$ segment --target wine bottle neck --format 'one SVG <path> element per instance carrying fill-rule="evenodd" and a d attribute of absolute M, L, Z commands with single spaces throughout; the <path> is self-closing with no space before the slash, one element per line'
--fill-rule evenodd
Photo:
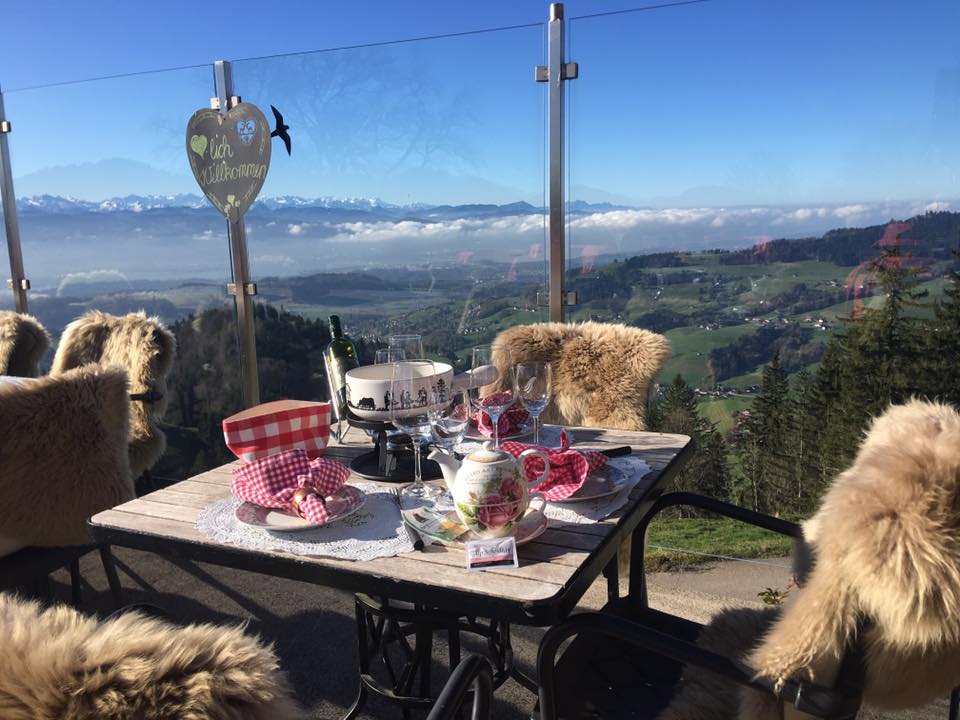
<path fill-rule="evenodd" d="M 342 338 L 343 334 L 340 320 L 338 316 L 329 316 L 329 324 L 331 336 L 333 338 L 338 339 Z"/>

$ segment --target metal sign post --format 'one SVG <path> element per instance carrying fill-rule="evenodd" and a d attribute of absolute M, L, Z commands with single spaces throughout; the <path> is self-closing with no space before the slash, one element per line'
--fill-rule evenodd
<path fill-rule="evenodd" d="M 254 297 L 257 291 L 256 286 L 250 279 L 244 219 L 242 213 L 235 222 L 227 221 L 232 281 L 227 287 L 228 293 L 233 295 L 235 302 L 241 375 L 244 404 L 248 407 L 259 404 L 260 400 L 254 317 Z M 231 65 L 226 61 L 215 61 L 214 66 L 215 85 L 217 97 L 212 100 L 214 107 L 224 115 L 240 101 L 233 94 Z"/>
<path fill-rule="evenodd" d="M 14 293 L 16 311 L 20 313 L 28 313 L 27 292 L 30 288 L 30 284 L 24 273 L 10 156 L 7 136 L 11 131 L 12 127 L 5 114 L 2 89 L 0 92 L 0 201 L 2 199 L 6 239 L 9 257 L 11 275 L 7 283 Z"/>
<path fill-rule="evenodd" d="M 548 83 L 549 150 L 549 316 L 551 321 L 563 322 L 568 301 L 564 288 L 565 256 L 564 156 L 564 81 L 577 78 L 578 68 L 576 63 L 567 63 L 564 59 L 564 12 L 562 3 L 552 3 L 550 7 L 550 19 L 548 27 L 548 66 L 538 66 L 536 72 L 536 81 Z"/>

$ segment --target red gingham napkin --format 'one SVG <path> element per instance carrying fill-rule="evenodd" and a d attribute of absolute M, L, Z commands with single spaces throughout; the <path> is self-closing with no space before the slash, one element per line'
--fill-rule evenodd
<path fill-rule="evenodd" d="M 260 405 L 225 419 L 222 423 L 226 445 L 239 459 L 249 462 L 280 452 L 297 448 L 304 449 L 311 459 L 322 455 L 329 441 L 331 405 L 327 403 L 282 400 Z"/>
<path fill-rule="evenodd" d="M 231 490 L 234 496 L 261 506 L 280 509 L 293 509 L 290 503 L 291 497 L 298 488 L 307 487 L 315 488 L 321 497 L 309 495 L 299 505 L 300 516 L 314 523 L 322 524 L 328 521 L 330 516 L 323 500 L 341 488 L 350 474 L 350 469 L 338 462 L 326 459 L 309 459 L 303 449 L 295 449 L 260 459 L 235 469 Z"/>
<path fill-rule="evenodd" d="M 499 436 L 504 437 L 519 431 L 530 418 L 529 412 L 518 402 L 502 414 L 498 420 L 497 427 Z M 491 438 L 494 434 L 491 419 L 485 412 L 478 411 L 473 414 L 472 419 L 481 434 Z M 483 399 L 482 404 L 487 405 L 492 403 L 494 399 L 498 400 L 507 393 L 499 393 Z"/>
<path fill-rule="evenodd" d="M 567 431 L 561 431 L 559 448 L 540 448 L 547 453 L 550 460 L 551 471 L 546 480 L 535 488 L 544 494 L 548 500 L 562 500 L 570 496 L 581 488 L 589 473 L 604 467 L 607 462 L 607 457 L 600 453 L 586 450 L 580 451 L 570 449 Z M 523 462 L 527 477 L 534 477 L 543 472 L 542 459 L 534 456 L 525 458 Z M 516 442 L 509 441 L 501 443 L 500 448 L 517 458 L 525 450 L 534 446 Z"/>

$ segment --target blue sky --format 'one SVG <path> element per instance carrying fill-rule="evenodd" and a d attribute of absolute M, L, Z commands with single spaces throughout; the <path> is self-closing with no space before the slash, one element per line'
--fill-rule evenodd
<path fill-rule="evenodd" d="M 570 195 L 592 201 L 606 200 L 661 208 L 718 205 L 799 205 L 960 198 L 960 7 L 955 0 L 911 2 L 716 0 L 708 3 L 570 21 L 570 54 L 581 66 L 581 78 L 570 84 Z M 196 192 L 183 148 L 183 130 L 192 111 L 205 105 L 211 92 L 210 62 L 545 21 L 546 2 L 358 2 L 285 3 L 281 12 L 260 3 L 207 4 L 170 1 L 145 12 L 131 2 L 75 3 L 31 2 L 5 15 L 0 58 L 0 81 L 14 129 L 11 141 L 18 195 L 48 192 L 94 199 L 131 193 Z M 533 68 L 545 55 L 542 26 L 469 36 L 235 63 L 237 91 L 247 100 L 283 110 L 295 141 L 292 159 L 276 150 L 263 195 L 378 196 L 393 202 L 543 202 L 544 88 L 532 81 Z M 34 90 L 20 88 L 90 77 L 197 64 L 197 68 Z M 637 1 L 566 2 L 567 17 L 640 6 Z"/>

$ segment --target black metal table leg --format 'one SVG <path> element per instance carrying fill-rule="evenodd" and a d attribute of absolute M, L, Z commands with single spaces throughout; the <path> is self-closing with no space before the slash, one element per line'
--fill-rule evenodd
<path fill-rule="evenodd" d="M 370 693 L 401 707 L 405 719 L 413 709 L 429 709 L 436 700 L 431 694 L 431 678 L 434 633 L 443 633 L 447 636 L 450 670 L 458 666 L 461 658 L 461 633 L 474 634 L 486 639 L 488 657 L 496 669 L 493 678 L 493 687 L 498 687 L 510 677 L 515 677 L 523 686 L 536 693 L 537 685 L 514 668 L 509 624 L 495 620 L 481 621 L 471 617 L 462 617 L 417 603 L 411 606 L 391 604 L 389 600 L 359 595 L 354 597 L 356 605 L 360 680 L 361 688 L 353 705 L 344 720 L 354 718 Z M 374 678 L 374 664 L 380 667 L 388 682 L 384 684 Z M 395 666 L 392 657 L 400 657 L 400 664 Z"/>

